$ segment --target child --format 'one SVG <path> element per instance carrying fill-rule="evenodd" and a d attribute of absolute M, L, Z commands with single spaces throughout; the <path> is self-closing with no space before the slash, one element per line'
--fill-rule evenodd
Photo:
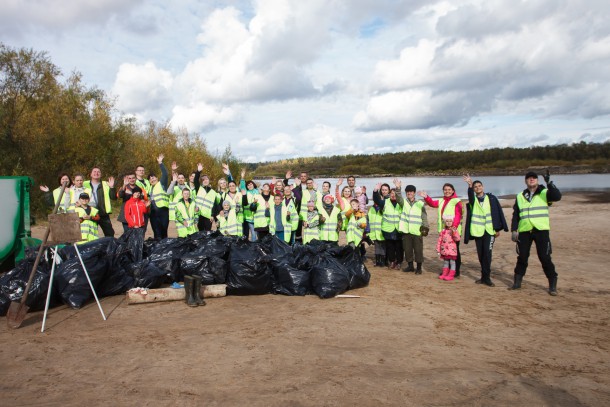
<path fill-rule="evenodd" d="M 230 201 L 227 199 L 223 201 L 222 208 L 217 217 L 218 223 L 218 229 L 223 235 L 230 236 L 238 236 L 241 228 L 241 224 L 239 224 L 235 210 L 232 206 Z"/>
<path fill-rule="evenodd" d="M 456 243 L 460 241 L 460 236 L 457 230 L 452 227 L 454 218 L 450 215 L 443 215 L 444 227 L 439 236 L 436 249 L 441 259 L 444 259 L 443 271 L 439 278 L 439 279 L 448 281 L 453 280 L 456 273 L 457 246 Z"/>
<path fill-rule="evenodd" d="M 352 246 L 359 247 L 360 253 L 364 256 L 366 252 L 363 241 L 364 231 L 366 229 L 367 223 L 366 213 L 360 211 L 360 204 L 359 200 L 354 198 L 350 202 L 350 208 L 346 211 L 345 215 L 348 223 L 346 235 L 347 243 Z"/>
<path fill-rule="evenodd" d="M 315 240 L 319 239 L 319 227 L 320 223 L 319 220 L 320 216 L 319 212 L 315 209 L 316 205 L 316 201 L 311 200 L 307 202 L 307 208 L 306 217 L 303 222 L 303 231 L 302 229 L 303 237 L 303 244 L 306 244 L 315 239 Z"/>
<path fill-rule="evenodd" d="M 270 219 L 269 226 L 269 232 L 287 243 L 291 243 L 292 232 L 291 213 L 288 206 L 284 204 L 282 195 L 274 195 L 274 205 L 266 211 L 266 215 L 268 215 Z M 298 214 L 295 210 L 293 215 L 298 217 Z"/>
<path fill-rule="evenodd" d="M 363 188 L 359 187 L 355 187 L 354 191 L 355 195 L 355 198 L 358 202 L 358 209 L 364 214 L 366 214 L 366 206 L 367 200 L 366 196 L 363 191 Z"/>
<path fill-rule="evenodd" d="M 84 192 L 79 195 L 79 199 L 75 204 L 75 211 L 78 215 L 80 219 L 80 224 L 82 240 L 79 244 L 85 243 L 89 241 L 96 240 L 98 237 L 98 223 L 100 217 L 97 209 L 90 206 L 88 204 L 90 200 L 88 193 Z"/>
<path fill-rule="evenodd" d="M 125 203 L 124 213 L 128 224 L 128 228 L 132 229 L 144 227 L 146 223 L 145 214 L 149 212 L 149 208 L 151 203 L 150 201 L 144 201 L 142 198 L 142 190 L 139 186 L 135 186 L 132 190 L 132 197 Z"/>

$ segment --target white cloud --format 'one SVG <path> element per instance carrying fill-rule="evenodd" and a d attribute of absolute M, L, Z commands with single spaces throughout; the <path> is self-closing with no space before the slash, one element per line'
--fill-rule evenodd
<path fill-rule="evenodd" d="M 148 111 L 156 111 L 160 109 L 165 105 L 171 102 L 172 98 L 170 93 L 173 81 L 170 72 L 157 68 L 153 62 L 148 62 L 143 65 L 139 65 L 124 63 L 119 68 L 114 85 L 112 89 L 112 93 L 120 96 L 117 102 L 117 108 L 128 113 L 140 113 Z"/>

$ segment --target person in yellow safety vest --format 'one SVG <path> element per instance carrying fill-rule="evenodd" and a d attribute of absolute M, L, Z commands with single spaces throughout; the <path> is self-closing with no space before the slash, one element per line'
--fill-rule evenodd
<path fill-rule="evenodd" d="M 382 216 L 381 228 L 385 243 L 385 248 L 390 269 L 400 270 L 404 255 L 402 244 L 402 234 L 398 229 L 403 200 L 401 193 L 401 181 L 395 178 L 393 182 L 396 188 L 391 190 L 389 184 L 377 184 L 373 193 L 373 199 L 375 203 L 380 209 Z"/>
<path fill-rule="evenodd" d="M 316 202 L 311 200 L 306 204 L 307 210 L 304 220 L 303 219 L 302 234 L 303 244 L 307 244 L 313 240 L 319 240 L 320 222 L 320 214 L 318 210 L 316 210 Z"/>
<path fill-rule="evenodd" d="M 299 216 L 295 206 L 291 207 L 293 211 L 291 212 L 288 205 L 287 207 L 284 203 L 281 195 L 274 195 L 274 205 L 265 212 L 269 217 L 269 233 L 290 244 L 293 234 L 293 218 L 297 218 L 297 223 Z"/>
<path fill-rule="evenodd" d="M 105 237 L 114 237 L 114 231 L 110 217 L 112 210 L 111 200 L 117 200 L 117 195 L 115 189 L 115 180 L 113 176 L 109 177 L 107 181 L 101 181 L 102 173 L 100 167 L 93 167 L 90 174 L 90 180 L 83 183 L 83 186 L 91 190 L 90 200 L 89 205 L 95 208 L 99 211 L 100 218 L 98 223 L 102 230 Z"/>
<path fill-rule="evenodd" d="M 212 187 L 210 184 L 210 177 L 206 174 L 200 174 L 203 170 L 203 164 L 198 163 L 194 180 L 196 195 L 196 201 L 197 205 L 200 209 L 201 215 L 198 222 L 198 231 L 211 231 L 213 226 L 214 213 L 216 210 L 216 203 L 218 196 L 217 192 Z"/>
<path fill-rule="evenodd" d="M 350 208 L 350 201 L 352 198 L 352 191 L 349 186 L 345 186 L 339 194 L 339 189 L 344 179 L 339 178 L 336 185 L 335 192 L 335 197 L 337 201 L 337 205 L 341 211 L 341 215 L 345 218 L 345 214 Z M 341 230 L 346 231 L 347 227 L 347 222 L 344 222 Z"/>
<path fill-rule="evenodd" d="M 243 223 L 243 235 L 247 237 L 250 236 L 250 241 L 255 242 L 257 241 L 257 233 L 254 227 L 254 218 L 255 208 L 257 205 L 258 198 L 260 195 L 256 183 L 252 180 L 245 180 L 246 171 L 244 167 L 241 172 L 241 178 L 239 187 L 242 192 Z"/>
<path fill-rule="evenodd" d="M 439 235 L 443 229 L 444 222 L 443 219 L 443 215 L 451 215 L 453 218 L 453 227 L 461 236 L 462 230 L 461 222 L 463 215 L 463 206 L 455 191 L 454 185 L 446 182 L 443 186 L 443 196 L 442 205 L 440 200 L 434 200 L 424 191 L 420 191 L 419 195 L 424 198 L 426 204 L 434 208 L 438 208 L 438 216 L 437 221 L 438 231 Z M 460 242 L 456 242 L 457 249 L 456 270 L 454 278 L 459 278 L 461 265 Z"/>
<path fill-rule="evenodd" d="M 331 194 L 324 196 L 322 212 L 320 214 L 320 225 L 319 240 L 335 245 L 338 245 L 339 237 L 339 232 L 342 228 L 343 219 L 340 209 L 333 204 L 335 200 Z"/>
<path fill-rule="evenodd" d="M 163 163 L 164 155 L 160 154 L 157 159 L 161 172 L 161 176 L 160 180 L 155 174 L 149 174 L 148 180 L 150 184 L 150 190 L 149 199 L 151 203 L 150 210 L 150 221 L 154 236 L 155 239 L 164 239 L 168 237 L 169 217 L 169 195 L 167 194 L 168 182 L 168 171 Z"/>
<path fill-rule="evenodd" d="M 518 260 L 514 272 L 514 283 L 511 289 L 520 289 L 523 277 L 526 273 L 532 241 L 536 243 L 537 253 L 544 272 L 549 282 L 549 295 L 557 296 L 557 274 L 551 258 L 551 252 L 549 206 L 554 202 L 561 200 L 562 194 L 550 179 L 550 175 L 547 169 L 544 179 L 547 184 L 546 188 L 538 183 L 538 175 L 534 172 L 528 172 L 525 176 L 525 181 L 527 188 L 518 194 L 514 205 L 511 226 L 512 240 L 517 243 Z"/>
<path fill-rule="evenodd" d="M 217 213 L 218 231 L 225 236 L 241 236 L 241 224 L 239 224 L 235 210 L 235 208 L 229 200 L 225 200 L 222 204 L 222 208 L 218 214 Z"/>
<path fill-rule="evenodd" d="M 300 222 L 299 212 L 297 208 L 297 201 L 293 195 L 293 189 L 289 186 L 284 186 L 284 192 L 282 204 L 286 207 L 287 211 L 292 214 L 290 221 L 290 238 L 289 243 L 292 244 L 295 242 L 296 234 L 299 225 L 303 226 Z M 297 184 L 294 189 L 298 188 Z M 287 232 L 287 228 L 285 228 L 286 234 Z"/>
<path fill-rule="evenodd" d="M 243 208 L 242 203 L 243 195 L 238 189 L 235 181 L 228 181 L 228 192 L 223 195 L 222 200 L 223 202 L 228 200 L 231 204 L 231 208 L 235 210 L 237 221 L 240 226 L 240 228 L 238 236 L 243 236 Z"/>
<path fill-rule="evenodd" d="M 307 206 L 309 201 L 317 202 L 317 198 L 320 194 L 317 190 L 315 182 L 312 178 L 307 178 L 305 184 L 306 188 L 301 190 L 300 209 L 299 214 L 300 222 L 305 222 L 308 210 Z"/>
<path fill-rule="evenodd" d="M 402 210 L 399 221 L 399 230 L 402 234 L 402 243 L 406 261 L 408 265 L 403 271 L 408 272 L 415 272 L 415 274 L 422 274 L 422 265 L 424 260 L 423 249 L 423 237 L 428 235 L 429 227 L 424 201 L 416 201 L 416 187 L 413 185 L 407 185 L 405 189 L 406 198 L 404 201 Z M 414 268 L 414 259 L 417 264 L 417 269 Z"/>
<path fill-rule="evenodd" d="M 186 182 L 185 177 L 183 173 L 177 173 L 176 171 L 178 167 L 174 161 L 172 164 L 172 181 L 167 189 L 167 193 L 169 197 L 169 221 L 175 220 L 175 209 L 178 201 L 182 200 L 182 191 L 187 188 L 191 193 L 192 196 L 194 193 Z"/>
<path fill-rule="evenodd" d="M 81 174 L 76 174 L 73 178 L 73 184 L 71 188 L 72 204 L 68 211 L 69 212 L 75 212 L 75 208 L 76 204 L 79 200 L 80 194 L 82 193 L 86 193 L 91 197 L 91 192 L 90 188 L 84 187 L 84 176 Z"/>
<path fill-rule="evenodd" d="M 61 184 L 67 183 L 67 185 L 58 208 L 58 213 L 64 213 L 69 212 L 73 205 L 73 201 L 75 200 L 71 186 L 70 176 L 66 173 L 62 173 L 58 178 L 59 187 L 55 189 L 51 192 L 47 185 L 39 185 L 40 190 L 44 192 L 44 198 L 47 205 L 54 208 L 55 205 L 58 200 L 61 189 Z"/>
<path fill-rule="evenodd" d="M 508 226 L 500 203 L 496 197 L 490 193 L 485 193 L 482 182 L 478 180 L 473 181 L 468 173 L 462 177 L 468 185 L 468 209 L 464 231 L 464 244 L 468 244 L 471 239 L 475 240 L 478 257 L 481 268 L 481 278 L 476 280 L 475 283 L 485 285 L 491 287 L 495 286 L 491 279 L 491 272 L 492 252 L 495 241 L 499 236 L 501 230 L 508 231 Z"/>
<path fill-rule="evenodd" d="M 269 223 L 270 221 L 269 216 L 266 216 L 266 210 L 270 208 L 270 204 L 273 205 L 273 201 L 270 202 L 271 197 L 270 190 L 271 186 L 267 183 L 266 183 L 261 186 L 261 194 L 256 197 L 254 216 L 254 228 L 257 234 L 257 239 L 260 240 L 270 233 L 269 230 Z"/>
<path fill-rule="evenodd" d="M 373 242 L 375 249 L 375 266 L 382 267 L 386 265 L 386 257 L 384 237 L 381 229 L 382 219 L 382 212 L 376 204 L 374 204 L 369 208 L 368 215 L 370 232 L 369 233 L 369 237 Z"/>
<path fill-rule="evenodd" d="M 197 232 L 197 221 L 200 214 L 199 209 L 194 201 L 190 197 L 191 192 L 190 188 L 184 188 L 182 191 L 182 199 L 177 202 L 175 210 L 175 220 L 178 237 L 187 237 L 187 236 Z"/>
<path fill-rule="evenodd" d="M 322 188 L 321 193 L 317 194 L 316 197 L 316 210 L 318 210 L 318 212 L 321 212 L 323 207 L 322 205 L 323 203 L 323 197 L 326 195 L 331 194 L 331 186 L 330 182 L 326 181 L 325 180 L 322 184 Z"/>
<path fill-rule="evenodd" d="M 366 229 L 367 223 L 366 213 L 359 209 L 360 204 L 359 200 L 354 198 L 350 202 L 350 209 L 345 213 L 346 221 L 348 224 L 346 232 L 346 239 L 347 243 L 359 249 L 362 256 L 366 253 L 363 241 L 365 229 Z"/>
<path fill-rule="evenodd" d="M 80 225 L 82 241 L 77 244 L 87 243 L 87 242 L 98 239 L 98 228 L 99 214 L 97 209 L 88 205 L 90 200 L 88 193 L 84 192 L 79 195 L 79 199 L 75 206 L 75 211 L 78 215 L 80 220 Z"/>
<path fill-rule="evenodd" d="M 136 180 L 136 185 L 140 187 L 143 192 L 143 196 L 149 197 L 151 192 L 151 184 L 149 180 L 145 178 L 145 167 L 141 164 L 136 166 L 135 172 Z M 149 213 L 146 213 L 144 219 L 144 224 L 143 228 L 145 234 L 147 229 L 150 215 Z"/>

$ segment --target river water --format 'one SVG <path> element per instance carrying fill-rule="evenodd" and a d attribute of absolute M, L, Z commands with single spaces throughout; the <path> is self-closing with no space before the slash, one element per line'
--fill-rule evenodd
<path fill-rule="evenodd" d="M 599 191 L 610 190 L 610 174 L 573 174 L 569 175 L 552 175 L 551 179 L 562 192 L 575 191 Z M 442 197 L 442 185 L 447 182 L 453 184 L 458 195 L 462 198 L 467 198 L 467 185 L 460 177 L 444 176 L 432 177 L 397 177 L 402 183 L 403 197 L 405 185 L 410 184 L 415 185 L 418 191 L 424 190 L 432 197 Z M 480 180 L 484 185 L 485 192 L 489 192 L 499 196 L 516 194 L 525 188 L 524 176 L 472 176 L 472 180 Z M 367 195 L 372 199 L 372 192 L 377 183 L 387 183 L 393 188 L 393 178 L 357 178 L 356 185 L 367 187 Z M 333 192 L 338 178 L 313 178 L 320 188 L 323 181 L 331 182 Z M 345 179 L 341 187 L 348 185 Z M 540 176 L 540 182 L 544 184 L 542 176 Z"/>

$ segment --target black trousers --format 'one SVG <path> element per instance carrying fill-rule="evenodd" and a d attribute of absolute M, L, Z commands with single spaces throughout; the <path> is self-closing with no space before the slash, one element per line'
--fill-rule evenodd
<path fill-rule="evenodd" d="M 520 232 L 517 244 L 517 250 L 518 258 L 514 273 L 524 276 L 526 273 L 532 243 L 535 242 L 537 254 L 547 279 L 557 278 L 557 274 L 551 258 L 552 249 L 550 239 L 550 235 L 548 230 L 533 230 L 530 232 Z"/>
<path fill-rule="evenodd" d="M 402 263 L 404 253 L 402 245 L 402 239 L 395 240 L 391 240 L 385 239 L 386 250 L 386 254 L 388 262 Z"/>
<path fill-rule="evenodd" d="M 211 231 L 212 229 L 212 220 L 203 216 L 200 216 L 198 220 L 198 230 L 201 231 Z"/>
<path fill-rule="evenodd" d="M 460 275 L 461 260 L 460 245 L 460 241 L 456 242 L 457 253 L 456 264 L 456 270 L 455 277 L 459 277 Z"/>
<path fill-rule="evenodd" d="M 155 239 L 162 239 L 167 238 L 168 234 L 169 218 L 169 208 L 154 208 L 150 215 L 150 221 L 154 236 Z"/>
<path fill-rule="evenodd" d="M 115 232 L 114 231 L 110 217 L 108 214 L 103 214 L 105 215 L 100 215 L 100 219 L 98 223 L 102 230 L 105 237 L 114 237 Z"/>
<path fill-rule="evenodd" d="M 492 253 L 493 247 L 495 240 L 495 236 L 489 234 L 486 232 L 480 237 L 472 237 L 475 241 L 479 262 L 481 266 L 481 280 L 487 282 L 491 281 L 491 271 Z"/>

